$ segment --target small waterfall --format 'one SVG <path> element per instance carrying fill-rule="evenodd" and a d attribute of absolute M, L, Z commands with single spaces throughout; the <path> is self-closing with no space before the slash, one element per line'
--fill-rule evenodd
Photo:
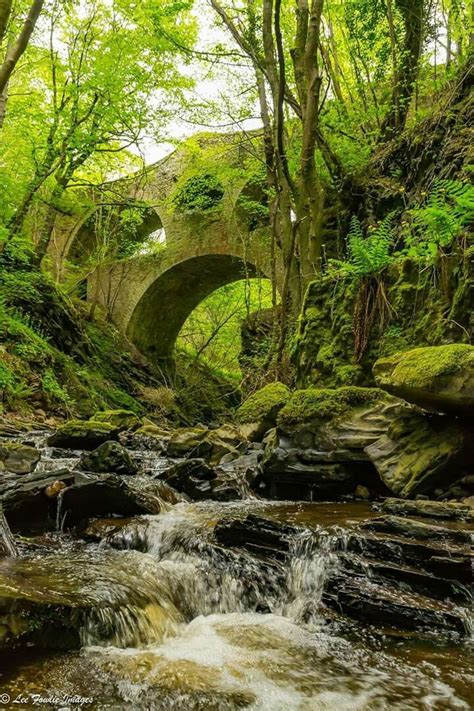
<path fill-rule="evenodd" d="M 315 619 L 326 579 L 338 569 L 340 552 L 345 549 L 346 535 L 343 529 L 328 530 L 321 527 L 315 530 L 299 529 L 289 538 L 289 563 L 259 559 L 243 551 L 225 550 L 214 543 L 212 534 L 216 522 L 226 517 L 244 516 L 251 510 L 265 506 L 259 501 L 252 506 L 248 501 L 244 504 L 217 504 L 209 502 L 198 504 L 178 504 L 160 516 L 145 516 L 122 529 L 109 541 L 113 546 L 123 549 L 138 548 L 152 555 L 157 561 L 160 573 L 177 606 L 187 619 L 216 613 L 273 612 L 297 620 Z"/>

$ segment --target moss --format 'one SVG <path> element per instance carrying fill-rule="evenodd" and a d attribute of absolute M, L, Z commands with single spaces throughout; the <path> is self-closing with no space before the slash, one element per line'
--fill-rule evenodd
<path fill-rule="evenodd" d="M 64 435 L 75 437 L 81 437 L 86 436 L 89 432 L 93 431 L 100 434 L 107 434 L 115 430 L 114 426 L 109 422 L 90 420 L 78 420 L 72 419 L 59 426 L 57 431 Z"/>
<path fill-rule="evenodd" d="M 376 388 L 363 388 L 362 387 L 342 387 L 337 389 L 317 388 L 312 388 L 295 391 L 280 412 L 277 421 L 278 425 L 287 431 L 316 420 L 325 419 L 333 419 L 344 414 L 353 408 L 366 404 L 371 404 L 387 398 L 387 394 Z"/>
<path fill-rule="evenodd" d="M 242 423 L 246 423 L 264 420 L 274 422 L 278 413 L 284 406 L 290 396 L 290 392 L 287 386 L 279 382 L 275 382 L 265 386 L 251 395 L 241 406 L 236 413 L 238 421 Z"/>
<path fill-rule="evenodd" d="M 140 420 L 135 413 L 127 410 L 120 409 L 118 410 L 106 410 L 95 414 L 92 419 L 95 422 L 108 423 L 114 427 L 120 429 L 132 429 L 140 424 Z"/>
<path fill-rule="evenodd" d="M 378 361 L 376 370 L 390 370 L 390 379 L 407 387 L 421 389 L 431 389 L 436 378 L 452 375 L 465 369 L 474 369 L 474 347 L 466 344 L 452 344 L 443 346 L 418 348 Z M 383 376 L 379 382 L 383 383 Z"/>

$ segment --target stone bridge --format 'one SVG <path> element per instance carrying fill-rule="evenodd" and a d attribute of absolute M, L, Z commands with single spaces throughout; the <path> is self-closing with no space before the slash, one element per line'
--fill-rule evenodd
<path fill-rule="evenodd" d="M 256 139 L 242 134 L 203 135 L 192 137 L 192 145 L 185 143 L 173 153 L 141 174 L 109 184 L 107 192 L 112 192 L 117 203 L 144 205 L 141 238 L 151 235 L 157 240 L 139 248 L 133 257 L 100 264 L 88 276 L 87 299 L 100 305 L 120 330 L 146 355 L 157 361 L 165 361 L 171 357 L 177 337 L 186 319 L 198 304 L 215 290 L 229 283 L 248 278 L 270 278 L 272 273 L 270 234 L 265 207 L 265 196 L 260 183 L 249 179 L 251 163 L 255 174 Z M 82 263 L 96 246 L 93 206 L 74 228 L 58 230 L 55 242 L 56 264 Z M 210 174 L 218 177 L 219 190 L 211 208 L 188 210 L 179 206 L 173 198 L 181 186 L 194 177 L 209 179 Z M 257 216 L 249 213 L 249 204 L 263 207 Z"/>

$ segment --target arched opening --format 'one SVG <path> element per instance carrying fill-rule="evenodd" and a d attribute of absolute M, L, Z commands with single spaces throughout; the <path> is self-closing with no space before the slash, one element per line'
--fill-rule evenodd
<path fill-rule="evenodd" d="M 93 263 L 96 267 L 102 260 L 119 259 L 137 254 L 144 254 L 155 251 L 166 243 L 166 237 L 161 218 L 153 207 L 146 206 L 136 201 L 128 201 L 119 207 L 115 205 L 104 205 L 100 206 L 86 218 L 76 233 L 71 243 L 67 257 L 72 264 L 80 266 Z"/>
<path fill-rule="evenodd" d="M 176 353 L 184 353 L 193 362 L 206 364 L 219 372 L 242 380 L 241 356 L 242 352 L 242 330 L 257 314 L 272 309 L 273 298 L 271 281 L 266 278 L 252 278 L 234 282 L 219 288 L 202 301 L 190 314 L 183 325 L 176 342 Z"/>
<path fill-rule="evenodd" d="M 127 334 L 131 341 L 146 355 L 156 361 L 166 362 L 171 359 L 178 336 L 189 316 L 205 299 L 222 287 L 232 283 L 264 276 L 255 265 L 235 256 L 220 254 L 210 254 L 193 258 L 180 262 L 164 272 L 147 289 L 135 307 L 127 329 Z"/>

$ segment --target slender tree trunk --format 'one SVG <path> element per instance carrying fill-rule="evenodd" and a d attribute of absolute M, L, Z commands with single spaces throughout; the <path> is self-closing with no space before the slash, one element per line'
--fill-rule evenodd
<path fill-rule="evenodd" d="M 39 16 L 44 4 L 44 0 L 33 0 L 30 10 L 19 35 L 16 41 L 11 46 L 7 52 L 6 56 L 0 70 L 0 94 L 4 91 L 17 64 L 27 47 Z"/>
<path fill-rule="evenodd" d="M 5 36 L 12 8 L 12 0 L 0 0 L 0 47 L 2 43 Z"/>
<path fill-rule="evenodd" d="M 396 5 L 403 19 L 405 37 L 403 49 L 400 54 L 398 66 L 395 75 L 390 107 L 383 121 L 380 134 L 382 140 L 389 139 L 398 132 L 404 129 L 410 106 L 410 102 L 413 94 L 418 74 L 419 64 L 424 35 L 425 23 L 425 0 L 395 0 Z"/>

